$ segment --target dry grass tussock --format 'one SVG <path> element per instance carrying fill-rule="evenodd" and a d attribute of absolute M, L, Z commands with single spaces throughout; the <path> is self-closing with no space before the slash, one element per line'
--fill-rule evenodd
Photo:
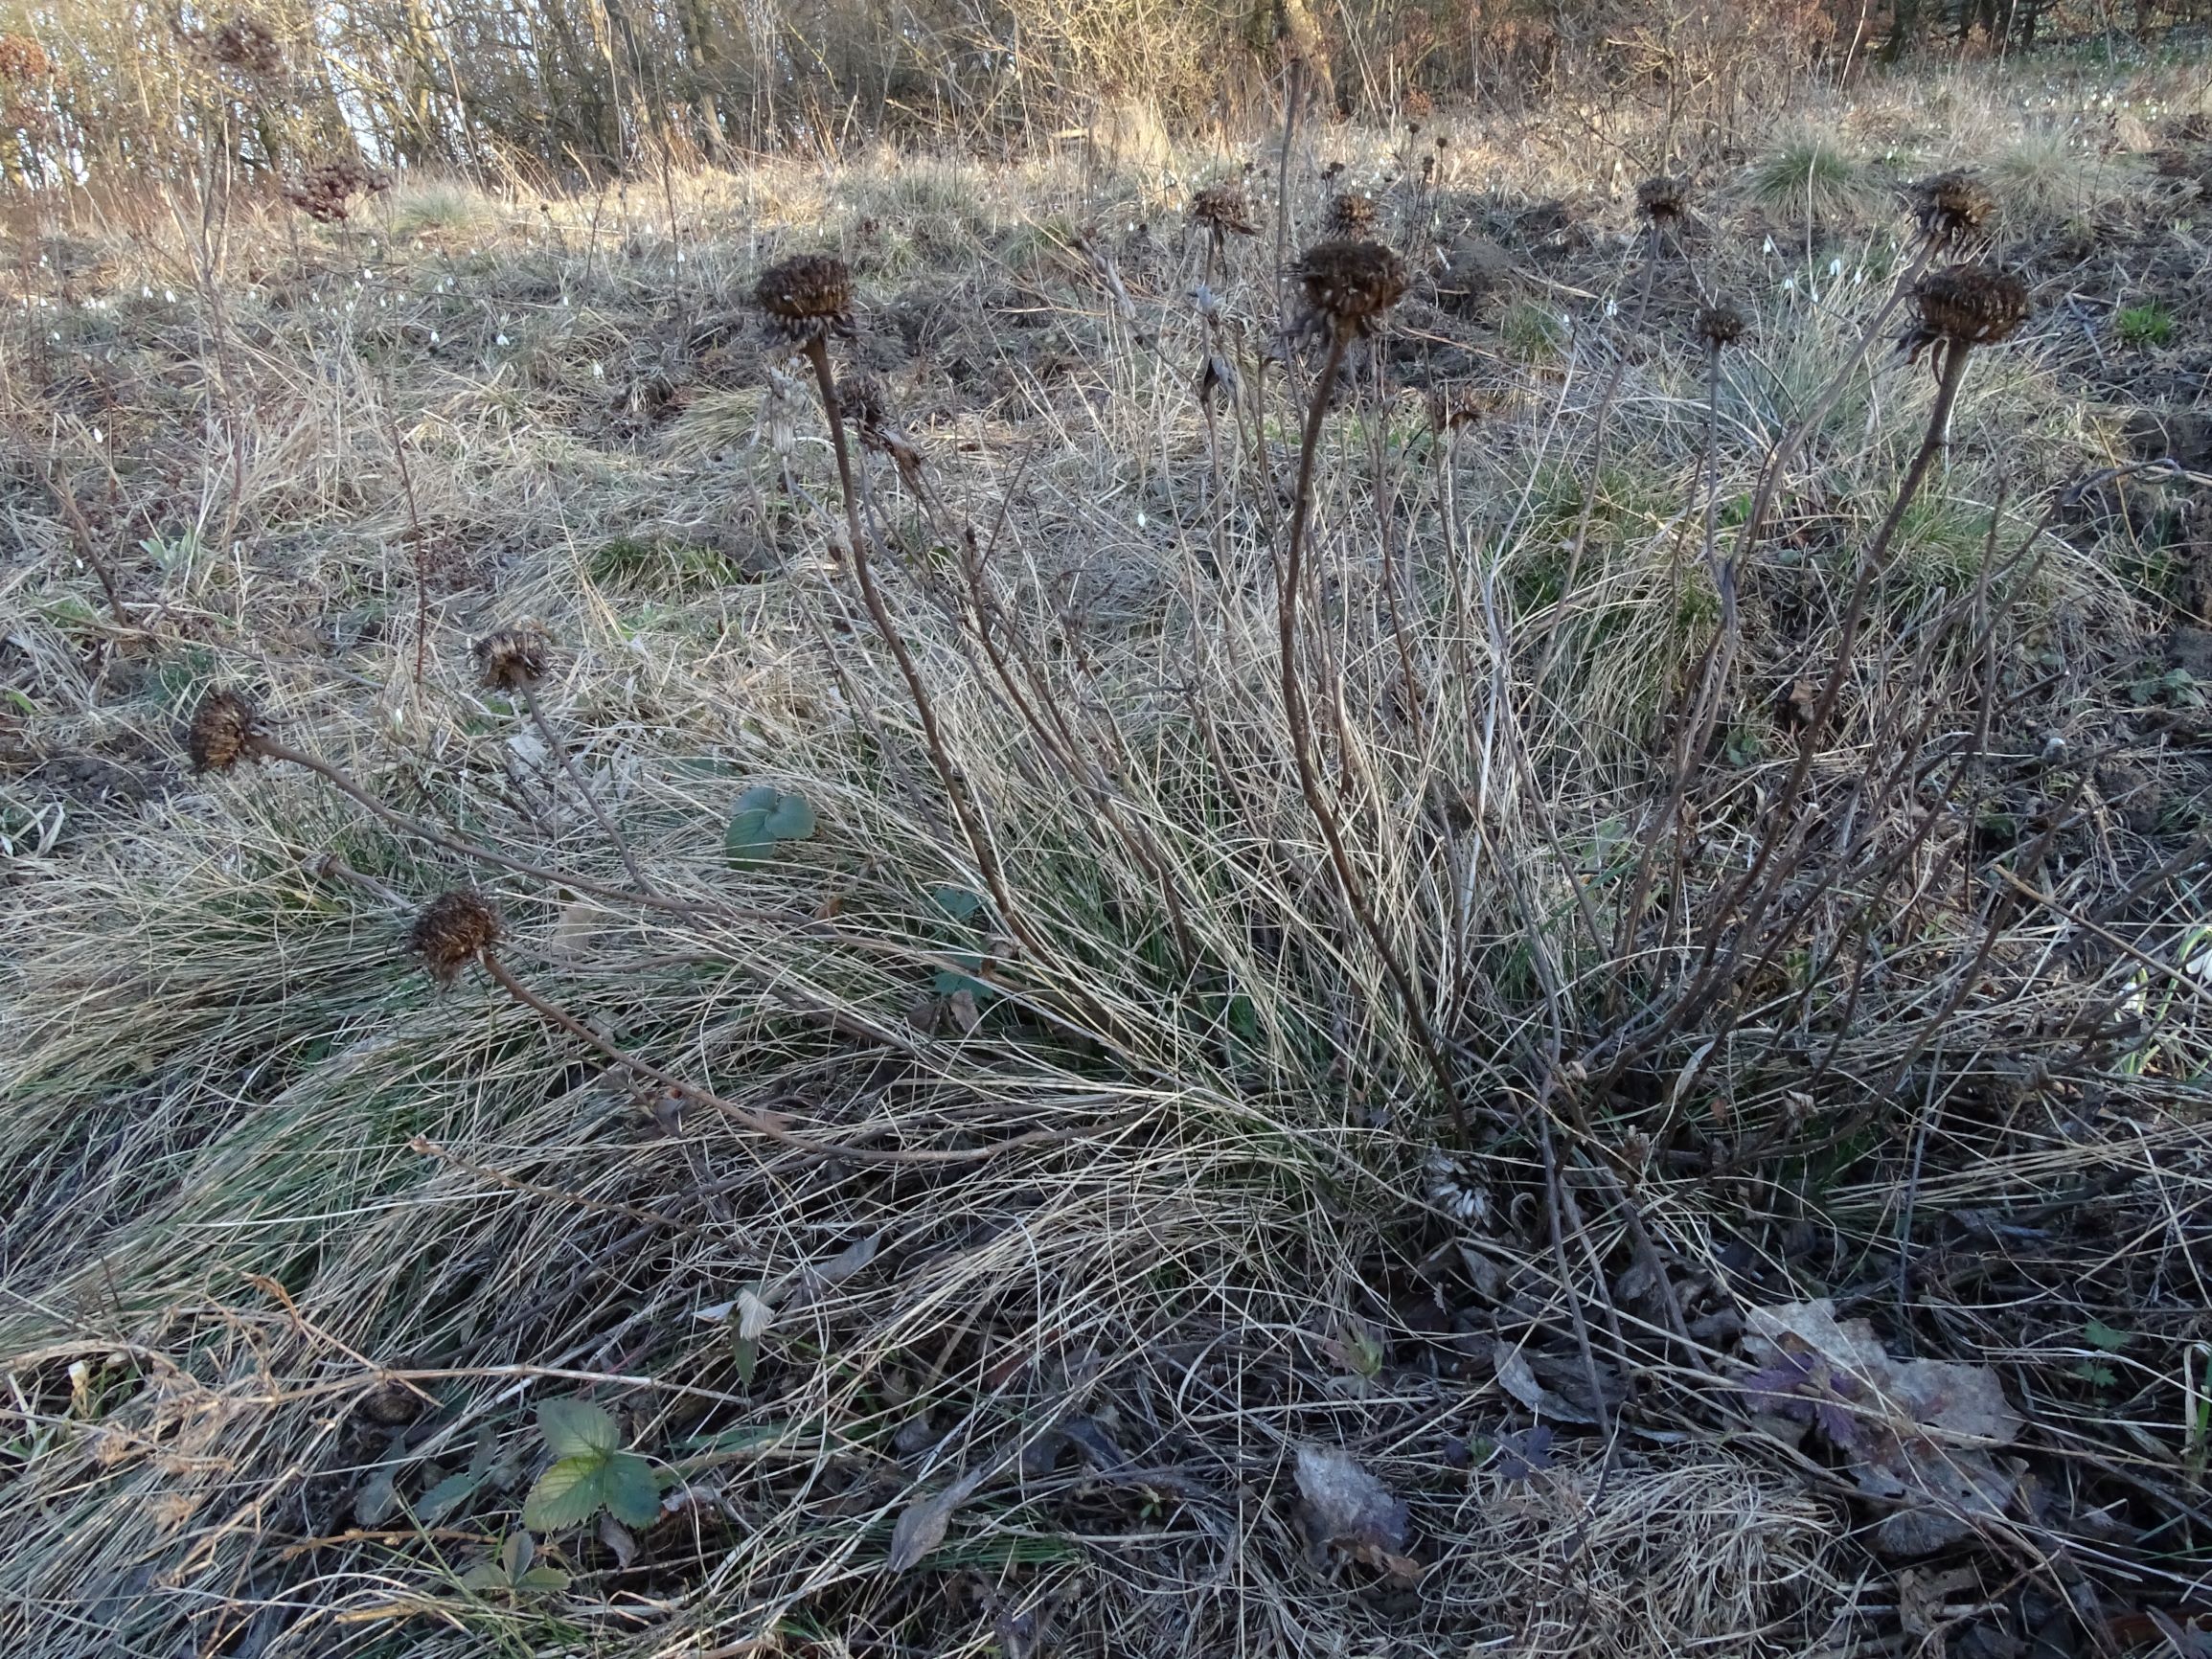
<path fill-rule="evenodd" d="M 2010 80 L 1905 84 L 1817 115 L 1859 148 L 1811 216 L 1751 159 L 1692 168 L 1679 206 L 1648 225 L 1608 159 L 1518 124 L 1327 133 L 1292 169 L 1295 248 L 1356 188 L 1403 266 L 1283 315 L 1268 243 L 1184 221 L 1189 193 L 1269 150 L 1118 175 L 1070 162 L 781 165 L 546 203 L 404 180 L 326 229 L 237 199 L 218 239 L 189 215 L 47 227 L 10 268 L 0 669 L 6 997 L 0 1028 L 0 1625 L 17 1654 L 368 1654 L 1837 1652 L 2064 1631 L 2068 1652 L 2129 1651 L 2203 1609 L 2208 1141 L 2205 280 L 2196 175 L 2112 153 L 2108 195 L 2030 195 L 1986 227 L 1914 229 L 1900 186 L 2038 143 Z M 831 276 L 755 289 L 775 260 L 829 250 L 852 271 L 852 332 Z M 2112 319 L 2151 294 L 2178 324 L 2168 346 L 2123 342 Z M 2109 87 L 2162 144 L 2163 81 Z M 814 342 L 853 419 L 824 420 Z M 1873 1350 L 1798 1307 L 1825 1297 Z"/>

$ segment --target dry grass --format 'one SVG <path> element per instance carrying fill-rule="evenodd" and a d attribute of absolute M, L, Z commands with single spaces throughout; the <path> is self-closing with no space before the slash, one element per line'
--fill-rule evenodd
<path fill-rule="evenodd" d="M 1082 157 L 696 172 L 656 191 L 545 201 L 411 183 L 335 234 L 236 216 L 218 259 L 161 215 L 76 228 L 9 308 L 7 514 L 30 554 L 0 574 L 8 979 L 0 1048 L 0 1511 L 10 1521 L 0 1624 L 21 1653 L 1035 1653 L 1028 1617 L 1084 1653 L 1807 1653 L 1918 1639 L 1845 1480 L 1743 1410 L 1743 1310 L 1824 1294 L 1918 1352 L 1998 1369 L 2040 1492 L 1949 1548 L 1961 1624 L 2029 1625 L 2054 1572 L 2099 1586 L 2095 1640 L 2124 1648 L 2133 1608 L 2186 1609 L 2201 1573 L 2206 1262 L 2204 724 L 2158 651 L 2185 639 L 2186 478 L 2072 485 L 2129 461 L 2064 237 L 2084 197 L 2037 197 L 2005 232 L 2041 304 L 2022 340 L 1974 354 L 1947 453 L 1877 574 L 1800 787 L 1793 709 L 1837 660 L 1855 580 L 1929 412 L 1929 375 L 1857 340 L 1911 254 L 1881 193 L 1851 191 L 1768 241 L 1749 176 L 1717 176 L 1657 261 L 1590 149 L 1465 118 L 1433 182 L 1401 175 L 1382 207 L 1416 263 L 1467 231 L 1504 239 L 1516 271 L 1491 311 L 1408 300 L 1321 427 L 1304 651 L 1318 752 L 1381 947 L 1355 920 L 1298 782 L 1278 694 L 1273 566 L 1311 358 L 1262 361 L 1279 321 L 1260 242 L 1233 245 L 1211 322 L 1187 298 L 1204 255 L 1180 208 L 1221 158 L 1113 173 Z M 882 375 L 924 484 L 865 453 L 877 566 L 944 751 L 860 603 L 823 419 L 798 366 L 771 359 L 745 297 L 771 258 L 828 244 L 860 272 L 861 332 L 834 354 Z M 669 1481 L 657 1526 L 543 1537 L 567 1585 L 515 1596 L 463 1581 L 510 1531 L 544 1457 L 536 1400 L 596 1399 Z M 173 729 L 211 685 L 250 688 L 277 739 L 336 764 L 392 811 L 570 879 L 547 883 L 399 831 L 287 762 L 186 776 Z M 1409 1504 L 1418 1584 L 1309 1548 L 1289 1469 L 1311 1443 L 1348 1447 Z M 1890 172 L 2026 154 L 2009 93 L 1900 82 L 1836 122 L 1929 135 Z M 592 1035 L 558 1029 L 474 969 L 439 993 L 405 954 L 416 910 L 460 884 L 498 899 L 505 968 Z M 534 619 L 559 643 L 538 698 L 573 777 L 521 708 L 476 685 L 470 640 Z M 1760 542 L 1715 586 L 1771 445 L 1838 375 Z M 733 862 L 723 835 L 741 789 L 803 794 L 814 833 Z M 966 1474 L 974 1485 L 921 1568 L 887 1570 L 898 1517 Z M 1734 299 L 1752 325 L 1712 378 L 1690 326 L 1702 292 Z M 1385 956 L 1408 969 L 1471 1127 L 1457 1136 Z M 2178 210 L 2149 183 L 2098 199 L 2148 238 Z M 1238 368 L 1211 443 L 1193 385 L 1209 348 Z M 1420 394 L 1471 384 L 1487 412 L 1440 437 Z M 714 1092 L 678 1114 L 609 1047 Z M 628 877 L 579 786 L 616 823 L 656 902 L 616 898 Z M 1711 740 L 1679 771 L 1669 756 L 1713 685 Z M 1380 179 L 1382 140 L 1342 129 L 1324 142 Z M 948 761 L 989 838 L 979 856 L 941 782 Z M 729 1310 L 747 1293 L 774 1305 L 749 1353 Z M 1545 351 L 1515 348 L 1516 306 L 1545 318 Z M 125 602 L 112 615 L 63 496 Z"/>

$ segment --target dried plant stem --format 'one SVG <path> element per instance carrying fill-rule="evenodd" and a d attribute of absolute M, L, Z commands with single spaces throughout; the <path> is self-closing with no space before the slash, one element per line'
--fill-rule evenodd
<path fill-rule="evenodd" d="M 267 759 L 292 763 L 317 774 L 383 823 L 404 834 L 454 853 L 558 886 L 610 899 L 639 903 L 690 918 L 712 914 L 747 915 L 726 906 L 695 903 L 592 880 L 570 872 L 533 864 L 513 857 L 485 844 L 457 837 L 389 807 L 331 762 L 259 735 L 251 740 L 254 752 Z"/>
<path fill-rule="evenodd" d="M 813 371 L 819 397 L 829 427 L 843 495 L 854 572 L 872 623 L 894 657 L 921 724 L 924 745 L 1003 924 L 1018 938 L 1022 928 L 994 849 L 972 805 L 965 774 L 954 764 L 936 715 L 935 706 L 911 651 L 888 609 L 874 573 L 861 518 L 859 498 L 825 340 L 816 336 L 803 347 Z"/>
<path fill-rule="evenodd" d="M 1311 514 L 1313 466 L 1327 407 L 1350 337 L 1347 327 L 1334 326 L 1305 419 L 1292 512 L 1278 586 L 1279 668 L 1286 720 L 1301 791 L 1323 834 L 1329 857 L 1348 905 L 1379 955 L 1428 1060 L 1455 1127 L 1464 1134 L 1467 1125 L 1452 1069 L 1430 1025 L 1413 979 L 1375 917 L 1351 862 L 1337 816 L 1323 790 L 1312 747 L 1310 711 L 1298 665 L 1299 606 L 1302 593 L 1305 534 Z"/>
<path fill-rule="evenodd" d="M 642 893 L 650 893 L 652 887 L 642 872 L 634 853 L 581 772 L 567 747 L 560 740 L 546 718 L 534 689 L 524 685 L 519 693 L 530 719 L 601 829 L 616 850 L 635 887 Z"/>
<path fill-rule="evenodd" d="M 893 1152 L 817 1141 L 787 1128 L 775 1118 L 726 1100 L 670 1072 L 617 1048 L 564 1011 L 534 991 L 517 979 L 493 951 L 485 950 L 479 959 L 491 978 L 516 1001 L 614 1062 L 683 1099 L 699 1103 L 777 1143 L 812 1155 L 878 1165 L 941 1165 L 984 1161 L 1016 1146 L 1054 1143 L 1069 1139 L 1068 1132 L 1056 1130 L 1027 1132 L 983 1148 L 963 1150 Z"/>

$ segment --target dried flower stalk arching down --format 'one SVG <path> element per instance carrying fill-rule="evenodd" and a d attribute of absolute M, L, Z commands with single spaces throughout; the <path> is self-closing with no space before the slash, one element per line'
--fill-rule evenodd
<path fill-rule="evenodd" d="M 2105 23 L 2083 0 L 1971 21 L 1877 8 L 1853 40 L 1734 1 L 1707 18 L 1326 7 L 978 9 L 882 29 L 854 7 L 598 9 L 570 0 L 194 9 L 156 29 L 75 0 L 0 17 L 0 185 L 14 234 L 0 325 L 0 1624 L 19 1659 L 766 1655 L 2128 1659 L 2203 1644 L 2205 1269 L 2212 1266 L 2212 545 L 2204 434 L 2203 52 L 2153 0 L 2142 51 L 2082 54 Z"/>

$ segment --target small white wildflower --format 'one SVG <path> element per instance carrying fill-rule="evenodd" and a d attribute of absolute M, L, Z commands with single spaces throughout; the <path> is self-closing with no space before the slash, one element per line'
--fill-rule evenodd
<path fill-rule="evenodd" d="M 436 329 L 432 329 L 428 335 L 428 343 L 433 346 L 440 344 L 440 333 Z"/>
<path fill-rule="evenodd" d="M 1136 515 L 1136 526 L 1141 530 L 1148 527 L 1148 517 L 1140 509 Z"/>
<path fill-rule="evenodd" d="M 601 380 L 604 378 L 604 364 L 595 361 L 592 366 L 592 373 L 594 380 Z"/>
<path fill-rule="evenodd" d="M 1785 278 L 1781 284 L 1783 292 L 1794 294 L 1797 288 L 1797 278 L 1792 275 Z"/>
<path fill-rule="evenodd" d="M 500 332 L 495 337 L 495 345 L 503 347 L 509 345 L 509 338 L 504 332 Z"/>
<path fill-rule="evenodd" d="M 1618 306 L 1615 300 L 1608 298 L 1606 303 L 1605 313 L 1608 319 L 1618 316 Z"/>
<path fill-rule="evenodd" d="M 1844 268 L 1843 262 L 1839 257 L 1832 260 L 1829 269 L 1829 273 L 1832 280 L 1841 279 Z"/>
<path fill-rule="evenodd" d="M 1765 238 L 1763 251 L 1766 256 L 1772 257 L 1777 254 L 1777 248 L 1770 235 Z"/>
<path fill-rule="evenodd" d="M 166 303 L 171 304 L 175 304 L 175 296 L 173 291 L 165 287 L 163 294 L 164 299 Z"/>
<path fill-rule="evenodd" d="M 145 300 L 150 300 L 152 296 L 152 291 L 148 285 L 142 284 L 141 297 Z"/>

